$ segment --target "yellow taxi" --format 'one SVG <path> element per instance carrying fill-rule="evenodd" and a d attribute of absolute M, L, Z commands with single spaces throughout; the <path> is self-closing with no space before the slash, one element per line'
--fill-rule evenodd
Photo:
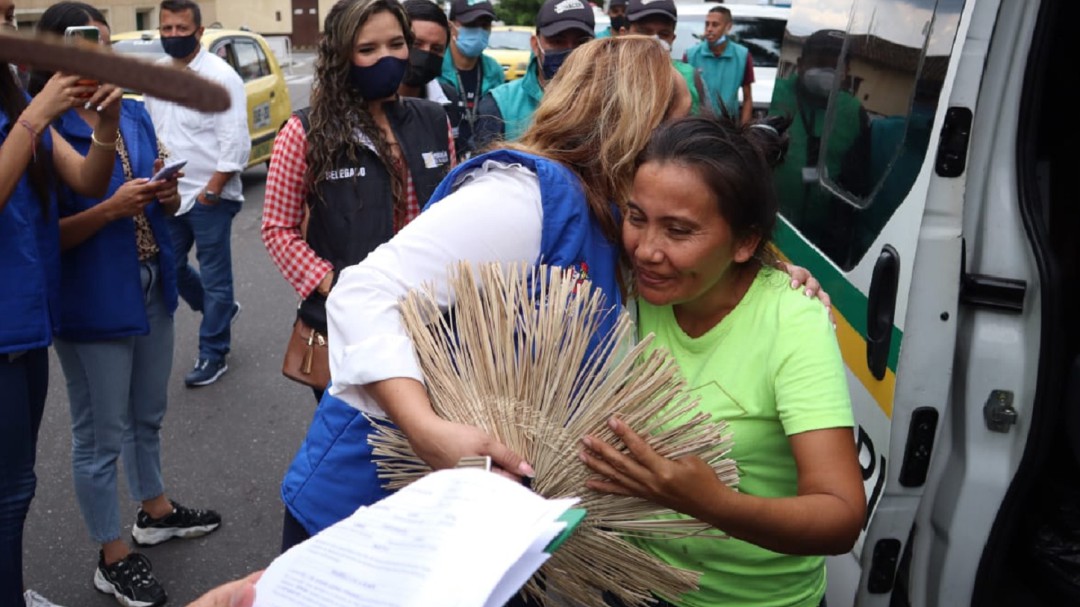
<path fill-rule="evenodd" d="M 485 53 L 495 59 L 502 67 L 506 81 L 512 81 L 524 75 L 527 70 L 531 52 L 530 39 L 536 29 L 528 26 L 493 26 L 491 32 L 488 47 Z"/>
<path fill-rule="evenodd" d="M 264 38 L 258 34 L 248 31 L 213 28 L 206 28 L 201 40 L 204 48 L 222 58 L 234 68 L 244 81 L 247 96 L 249 129 L 251 137 L 251 148 L 249 167 L 269 160 L 273 141 L 278 131 L 290 117 L 291 105 L 284 75 L 272 51 Z M 114 51 L 142 56 L 149 60 L 155 60 L 165 55 L 156 30 L 142 30 L 111 35 Z"/>

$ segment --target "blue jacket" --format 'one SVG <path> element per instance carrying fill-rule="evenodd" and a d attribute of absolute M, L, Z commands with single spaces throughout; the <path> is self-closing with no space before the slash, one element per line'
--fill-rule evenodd
<path fill-rule="evenodd" d="M 43 214 L 41 206 L 25 172 L 0 213 L 0 355 L 49 346 L 57 323 L 59 273 L 59 238 L 55 192 L 50 197 L 47 215 Z M 51 160 L 52 146 L 50 134 L 46 131 L 37 145 L 36 153 L 39 158 Z M 23 127 L 10 120 L 4 112 L 0 112 L 0 143 L 4 142 L 12 129 Z"/>
<path fill-rule="evenodd" d="M 372 431 L 371 424 L 360 411 L 329 395 L 328 390 L 321 400 L 307 434 L 282 483 L 282 497 L 288 510 L 310 533 L 314 534 L 352 514 L 359 506 L 373 503 L 389 494 L 381 486 L 367 440 Z M 459 166 L 444 179 L 427 206 L 435 204 L 449 194 L 459 175 L 479 167 L 487 160 L 521 164 L 535 172 L 539 177 L 543 216 L 540 257 L 549 265 L 568 268 L 589 278 L 617 309 L 623 302 L 617 282 L 619 244 L 608 241 L 590 212 L 579 179 L 561 164 L 539 157 L 507 150 L 498 150 L 474 158 Z M 618 315 L 609 313 L 601 324 L 599 334 L 607 334 L 613 327 Z"/>
<path fill-rule="evenodd" d="M 497 106 L 503 121 L 503 138 L 508 141 L 516 140 L 525 132 L 543 96 L 543 90 L 539 81 L 539 66 L 536 58 L 531 56 L 526 73 L 521 78 L 494 88 L 490 93 Z"/>
<path fill-rule="evenodd" d="M 85 241 L 61 254 L 61 287 L 60 328 L 57 333 L 60 338 L 73 341 L 96 341 L 147 334 L 149 330 L 136 246 L 135 225 L 133 219 L 125 218 L 111 222 Z M 157 142 L 152 122 L 142 103 L 123 99 L 121 112 L 120 131 L 129 155 L 134 177 L 149 178 L 153 173 L 153 164 L 158 155 Z M 155 200 L 145 210 L 160 251 L 158 267 L 167 308 L 171 314 L 177 308 L 177 283 L 173 249 L 164 211 Z M 59 195 L 60 216 L 70 216 L 91 208 L 113 195 L 126 180 L 118 154 L 106 197 L 101 199 L 84 197 L 61 185 Z M 58 118 L 56 129 L 79 153 L 86 154 L 91 146 L 91 129 L 73 109 Z"/>

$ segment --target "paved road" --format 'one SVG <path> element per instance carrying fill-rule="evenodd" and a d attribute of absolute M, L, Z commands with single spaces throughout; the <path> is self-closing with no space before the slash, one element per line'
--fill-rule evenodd
<path fill-rule="evenodd" d="M 279 497 L 280 480 L 305 432 L 315 406 L 310 392 L 280 375 L 281 358 L 295 308 L 296 296 L 270 261 L 258 236 L 266 170 L 260 166 L 244 173 L 245 204 L 235 221 L 232 238 L 236 294 L 244 309 L 236 323 L 228 371 L 219 382 L 204 388 L 186 389 L 181 381 L 196 356 L 198 318 L 182 303 L 175 320 L 176 342 L 168 409 L 163 432 L 163 463 L 167 494 L 184 504 L 217 509 L 225 517 L 222 528 L 206 538 L 171 542 L 145 550 L 174 606 L 185 605 L 211 587 L 267 565 L 278 552 L 283 507 Z M 54 355 L 50 372 L 50 386 L 38 451 L 38 490 L 26 525 L 26 584 L 65 607 L 116 606 L 113 598 L 95 592 L 92 582 L 98 547 L 89 539 L 75 501 L 70 468 L 70 421 L 63 375 Z M 122 474 L 120 488 L 125 538 L 129 536 L 137 505 L 130 501 Z M 302 77 L 291 88 L 298 91 L 292 102 L 307 103 L 307 86 Z"/>

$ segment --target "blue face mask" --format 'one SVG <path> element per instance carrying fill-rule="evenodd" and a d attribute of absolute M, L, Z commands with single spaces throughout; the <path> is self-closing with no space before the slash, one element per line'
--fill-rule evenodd
<path fill-rule="evenodd" d="M 714 48 L 724 45 L 728 39 L 725 34 L 715 41 L 710 43 L 710 46 Z"/>
<path fill-rule="evenodd" d="M 546 51 L 541 49 L 543 57 L 541 64 L 542 71 L 545 81 L 550 82 L 554 77 L 573 49 L 557 50 Z"/>
<path fill-rule="evenodd" d="M 199 43 L 194 33 L 186 36 L 161 37 L 161 43 L 164 51 L 173 58 L 179 59 L 183 59 L 191 55 L 196 49 Z"/>
<path fill-rule="evenodd" d="M 487 47 L 489 42 L 490 32 L 486 29 L 478 27 L 459 27 L 456 40 L 456 44 L 459 51 L 465 56 L 471 58 L 479 57 Z"/>
<path fill-rule="evenodd" d="M 349 73 L 349 84 L 366 100 L 375 100 L 387 98 L 393 95 L 400 85 L 408 67 L 408 61 L 392 56 L 385 56 L 372 65 L 363 67 L 351 65 Z"/>

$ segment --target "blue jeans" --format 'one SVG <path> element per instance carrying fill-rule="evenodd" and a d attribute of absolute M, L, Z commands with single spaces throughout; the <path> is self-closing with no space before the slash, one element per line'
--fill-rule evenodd
<path fill-rule="evenodd" d="M 198 202 L 185 214 L 169 218 L 169 225 L 176 259 L 179 294 L 193 310 L 202 313 L 199 335 L 199 358 L 220 361 L 229 353 L 231 338 L 230 329 L 235 300 L 231 256 L 231 227 L 233 219 L 241 207 L 241 201 L 222 200 L 215 205 L 204 205 Z M 194 269 L 188 262 L 189 253 L 195 245 L 199 270 Z"/>
<path fill-rule="evenodd" d="M 56 339 L 55 347 L 66 378 L 72 421 L 73 442 L 72 457 L 75 491 L 83 517 L 93 541 L 103 544 L 121 538 L 120 508 L 117 493 L 117 459 L 122 453 L 131 497 L 138 502 L 163 495 L 160 455 L 160 431 L 166 410 L 168 381 L 171 372 L 174 334 L 173 321 L 164 303 L 157 264 L 153 262 L 141 265 L 142 281 L 150 330 L 147 335 L 95 342 L 74 342 Z"/>
<path fill-rule="evenodd" d="M 35 492 L 36 480 L 34 469 L 38 433 L 42 418 L 48 383 L 48 360 L 46 348 L 39 348 L 25 353 L 13 359 L 7 354 L 0 354 L 0 482 L 0 605 L 21 607 L 23 603 L 22 544 L 24 522 Z"/>

